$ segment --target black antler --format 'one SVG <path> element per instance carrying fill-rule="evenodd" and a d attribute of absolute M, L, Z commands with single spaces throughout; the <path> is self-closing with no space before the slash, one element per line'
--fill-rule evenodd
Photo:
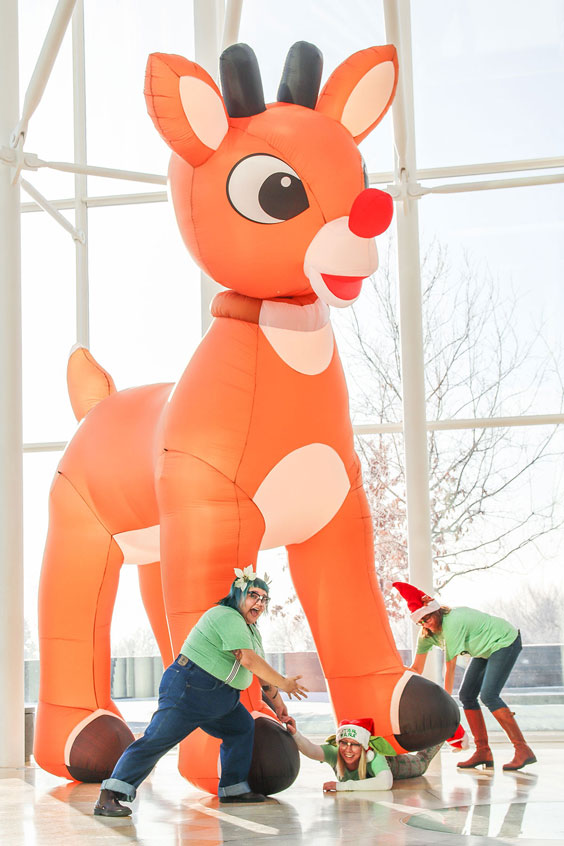
<path fill-rule="evenodd" d="M 290 49 L 287 56 L 277 96 L 279 102 L 293 103 L 314 109 L 316 104 L 321 80 L 323 62 L 322 52 L 314 45 L 304 41 L 295 43 Z"/>
<path fill-rule="evenodd" d="M 230 117 L 248 117 L 266 111 L 260 71 L 255 53 L 247 44 L 239 43 L 226 48 L 220 56 L 220 75 L 222 92 L 226 109 Z"/>

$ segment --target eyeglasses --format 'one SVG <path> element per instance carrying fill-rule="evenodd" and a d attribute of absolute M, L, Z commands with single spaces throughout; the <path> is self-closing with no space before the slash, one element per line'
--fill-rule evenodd
<path fill-rule="evenodd" d="M 353 750 L 361 747 L 361 744 L 357 743 L 358 742 L 344 740 L 340 740 L 339 742 L 339 746 L 345 747 L 349 747 L 350 746 Z"/>
<path fill-rule="evenodd" d="M 265 607 L 269 605 L 270 599 L 267 594 L 260 594 L 254 591 L 248 591 L 247 596 L 253 599 L 255 603 L 262 603 Z"/>

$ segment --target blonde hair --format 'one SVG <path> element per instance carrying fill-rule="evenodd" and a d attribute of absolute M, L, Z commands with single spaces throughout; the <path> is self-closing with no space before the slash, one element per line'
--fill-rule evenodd
<path fill-rule="evenodd" d="M 357 769 L 359 780 L 365 779 L 367 776 L 367 769 L 366 750 L 361 746 L 361 754 L 359 760 Z M 341 754 L 339 746 L 337 743 L 337 753 L 336 773 L 339 780 L 343 780 L 347 768 Z"/>

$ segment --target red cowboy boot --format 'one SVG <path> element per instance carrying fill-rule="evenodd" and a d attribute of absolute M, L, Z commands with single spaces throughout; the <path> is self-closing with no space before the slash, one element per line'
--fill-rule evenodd
<path fill-rule="evenodd" d="M 465 710 L 465 714 L 476 745 L 476 749 L 473 755 L 465 761 L 458 762 L 458 768 L 472 768 L 483 765 L 487 768 L 493 768 L 493 756 L 488 741 L 487 730 L 482 712 L 479 708 L 478 710 Z"/>
<path fill-rule="evenodd" d="M 503 765 L 503 770 L 516 770 L 520 769 L 526 765 L 536 762 L 536 757 L 531 749 L 526 743 L 514 717 L 514 713 L 507 707 L 503 707 L 491 712 L 494 716 L 515 747 L 515 754 L 513 759 L 508 763 Z"/>

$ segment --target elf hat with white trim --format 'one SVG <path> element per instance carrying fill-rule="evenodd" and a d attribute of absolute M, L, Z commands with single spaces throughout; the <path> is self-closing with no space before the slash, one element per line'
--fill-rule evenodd
<path fill-rule="evenodd" d="M 422 618 L 431 613 L 440 609 L 440 603 L 435 599 L 430 597 L 422 591 L 409 583 L 401 582 L 393 582 L 392 587 L 396 588 L 407 603 L 411 618 L 415 623 L 419 622 Z"/>

